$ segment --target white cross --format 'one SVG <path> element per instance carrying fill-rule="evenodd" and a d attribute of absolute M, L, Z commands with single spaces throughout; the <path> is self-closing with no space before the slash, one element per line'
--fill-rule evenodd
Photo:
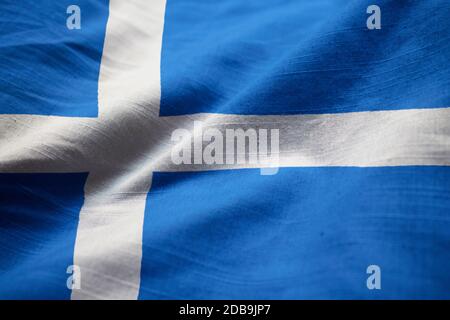
<path fill-rule="evenodd" d="M 23 115 L 0 115 L 0 172 L 90 172 L 85 187 L 85 200 L 80 216 L 73 263 L 81 267 L 81 290 L 73 290 L 72 299 L 135 299 L 139 292 L 144 210 L 153 172 L 243 168 L 251 165 L 207 165 L 175 166 L 169 157 L 172 145 L 170 138 L 172 131 L 178 128 L 191 128 L 195 119 L 222 130 L 232 123 L 247 128 L 280 129 L 280 167 L 311 166 L 362 166 L 450 165 L 450 109 L 434 109 L 366 112 L 326 115 L 274 116 L 247 116 L 208 114 L 168 117 L 159 117 L 160 85 L 160 60 L 165 0 L 111 0 L 109 17 L 99 80 L 99 118 L 83 118 Z"/>

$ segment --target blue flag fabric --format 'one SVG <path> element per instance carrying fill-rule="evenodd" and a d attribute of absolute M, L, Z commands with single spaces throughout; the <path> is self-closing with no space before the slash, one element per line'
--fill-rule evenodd
<path fill-rule="evenodd" d="M 162 88 L 161 115 L 176 115 L 203 112 L 242 114 L 312 114 L 400 109 L 447 107 L 450 103 L 449 67 L 447 61 L 450 54 L 448 35 L 450 10 L 446 1 L 376 1 L 382 7 L 383 27 L 379 30 L 367 30 L 365 9 L 374 1 L 320 1 L 276 0 L 224 1 L 217 3 L 207 0 L 167 1 L 161 65 Z"/>
<path fill-rule="evenodd" d="M 448 214 L 450 205 L 450 169 L 446 167 L 336 168 L 284 168 L 276 175 L 261 178 L 257 170 L 239 170 L 193 173 L 157 173 L 147 203 L 144 227 L 143 252 L 140 298 L 145 299 L 425 299 L 450 299 L 448 264 L 450 253 L 447 249 L 450 241 Z M 382 270 L 382 290 L 368 290 L 366 268 L 376 263 Z"/>
<path fill-rule="evenodd" d="M 86 117 L 96 117 L 98 113 L 97 98 L 98 79 L 108 13 L 108 0 L 94 1 L 87 0 L 77 1 L 78 5 L 83 8 L 83 20 L 84 28 L 78 32 L 72 32 L 66 26 L 66 11 L 73 1 L 66 0 L 58 1 L 51 0 L 33 1 L 24 1 L 4 0 L 0 5 L 0 36 L 1 40 L 0 53 L 1 58 L 0 63 L 0 113 L 11 114 L 29 114 Z"/>
<path fill-rule="evenodd" d="M 82 173 L 46 174 L 0 174 L 0 245 L 2 253 L 0 257 L 0 299 L 70 299 L 70 292 L 67 288 L 66 282 L 68 277 L 67 268 L 73 264 L 73 254 L 79 214 L 83 201 L 83 188 L 87 175 Z"/>

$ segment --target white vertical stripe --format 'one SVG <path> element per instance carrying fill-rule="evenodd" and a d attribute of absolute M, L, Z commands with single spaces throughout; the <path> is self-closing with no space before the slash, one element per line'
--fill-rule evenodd
<path fill-rule="evenodd" d="M 139 291 L 142 250 L 142 231 L 146 198 L 151 182 L 151 168 L 142 163 L 139 169 L 139 175 L 132 175 L 132 155 L 127 155 L 125 150 L 120 155 L 116 149 L 111 155 L 116 159 L 109 159 L 118 165 L 104 170 L 100 167 L 101 161 L 90 173 L 85 188 L 85 202 L 81 211 L 74 253 L 74 264 L 81 268 L 81 289 L 72 290 L 72 299 L 136 299 Z M 120 128 L 120 122 L 123 116 L 141 111 L 147 112 L 154 116 L 158 114 L 160 95 L 160 58 L 165 4 L 164 0 L 137 0 L 133 1 L 111 0 L 109 16 L 99 82 L 99 115 L 101 123 L 119 123 L 119 129 L 121 133 L 128 128 Z M 143 104 L 147 104 L 145 110 L 141 110 Z M 114 137 L 113 132 L 104 132 Z"/>
<path fill-rule="evenodd" d="M 151 173 L 146 174 L 144 179 L 135 184 L 127 184 L 123 186 L 115 181 L 111 182 L 117 185 L 117 189 L 108 187 L 105 178 L 111 175 L 104 172 L 97 172 L 89 175 L 85 188 L 85 202 L 81 211 L 75 247 L 74 264 L 80 267 L 81 273 L 81 289 L 73 289 L 72 294 L 72 299 L 137 299 L 139 290 L 142 248 L 142 231 L 146 198 L 151 182 Z M 117 171 L 111 176 L 118 176 Z"/>

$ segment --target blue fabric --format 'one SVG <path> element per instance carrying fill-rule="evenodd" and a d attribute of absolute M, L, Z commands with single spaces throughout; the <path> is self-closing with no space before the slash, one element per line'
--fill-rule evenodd
<path fill-rule="evenodd" d="M 376 2 L 382 9 L 382 30 L 368 30 L 366 8 L 374 2 L 370 0 L 285 0 L 225 0 L 221 1 L 201 0 L 167 0 L 162 52 L 161 73 L 162 96 L 160 113 L 165 116 L 198 113 L 203 112 L 233 114 L 311 114 L 400 109 L 450 107 L 450 43 L 449 39 L 450 21 L 450 2 L 446 0 L 419 0 L 403 1 L 381 0 Z"/>
<path fill-rule="evenodd" d="M 155 173 L 145 213 L 140 299 L 271 299 L 400 298 L 450 298 L 450 273 L 448 268 L 450 259 L 450 167 L 393 167 L 371 168 L 334 167 L 330 168 L 282 168 L 276 176 L 261 176 L 258 170 L 240 170 L 193 173 Z M 371 264 L 379 265 L 382 271 L 382 290 L 368 290 L 366 286 L 366 268 Z"/>
<path fill-rule="evenodd" d="M 69 299 L 72 291 L 67 288 L 66 282 L 70 274 L 66 273 L 67 267 L 73 264 L 74 245 L 79 218 L 79 213 L 84 200 L 84 186 L 87 174 L 83 173 L 65 174 L 0 174 L 0 299 Z"/>
<path fill-rule="evenodd" d="M 79 0 L 75 2 L 70 0 L 41 0 L 37 1 L 25 0 L 1 0 L 0 8 L 0 114 L 28 114 L 91 117 L 96 117 L 98 113 L 98 80 L 109 7 L 109 0 Z M 66 19 L 70 16 L 65 12 L 70 4 L 77 4 L 81 9 L 81 30 L 69 30 L 66 25 Z"/>

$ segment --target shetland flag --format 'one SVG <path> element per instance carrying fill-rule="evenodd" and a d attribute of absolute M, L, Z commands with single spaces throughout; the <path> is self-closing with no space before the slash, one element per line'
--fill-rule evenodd
<path fill-rule="evenodd" d="M 127 0 L 1 0 L 0 13 L 0 299 L 450 299 L 450 2 L 446 0 L 319 0 Z M 266 164 L 249 162 L 254 145 L 258 156 L 264 146 L 258 133 L 277 132 L 269 150 L 277 156 L 276 170 L 266 175 L 261 170 Z M 239 148 L 239 137 L 229 143 L 228 133 L 244 134 Z M 184 162 L 173 161 L 174 154 Z M 194 128 L 201 122 L 203 131 Z"/>

